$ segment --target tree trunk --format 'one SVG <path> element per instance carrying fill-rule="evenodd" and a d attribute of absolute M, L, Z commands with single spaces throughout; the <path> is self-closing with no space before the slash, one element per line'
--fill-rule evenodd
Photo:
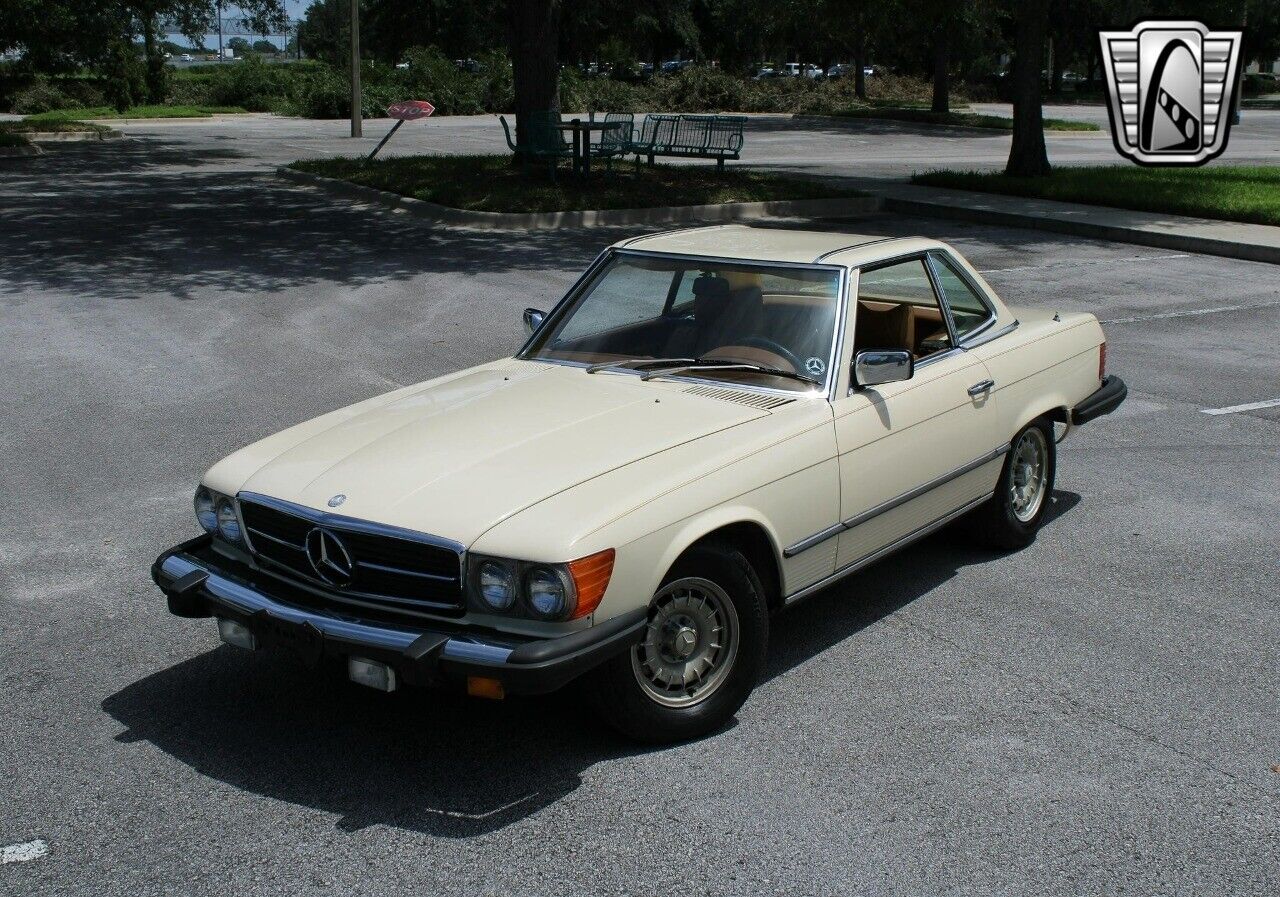
<path fill-rule="evenodd" d="M 513 75 L 514 99 L 518 143 L 525 142 L 528 117 L 531 113 L 559 110 L 557 53 L 559 0 L 508 0 L 510 40 Z"/>
<path fill-rule="evenodd" d="M 1013 139 L 1005 174 L 1013 176 L 1044 176 L 1050 173 L 1043 128 L 1041 85 L 1041 71 L 1047 27 L 1049 0 L 1021 0 L 1016 10 L 1015 49 L 1012 72 L 1013 108 Z"/>
<path fill-rule="evenodd" d="M 142 14 L 145 63 L 145 82 L 148 104 L 163 105 L 166 99 L 166 79 L 165 60 L 158 39 L 156 17 L 149 11 Z"/>
<path fill-rule="evenodd" d="M 932 60 L 933 76 L 933 87 L 931 111 L 935 113 L 949 113 L 949 60 L 950 38 L 948 28 L 944 25 L 935 30 L 933 44 Z"/>
<path fill-rule="evenodd" d="M 854 60 L 855 95 L 860 99 L 866 100 L 867 96 L 866 89 L 866 80 L 864 70 L 866 62 L 866 45 L 865 32 L 860 28 L 854 42 Z"/>

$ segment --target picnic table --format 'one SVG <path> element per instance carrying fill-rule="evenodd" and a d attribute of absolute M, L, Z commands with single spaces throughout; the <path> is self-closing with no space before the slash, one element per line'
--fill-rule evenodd
<path fill-rule="evenodd" d="M 560 122 L 557 128 L 562 132 L 572 132 L 573 169 L 581 173 L 584 178 L 589 177 L 590 172 L 592 144 L 591 137 L 592 132 L 604 132 L 622 127 L 622 122 L 599 122 L 592 120 L 573 119 Z"/>

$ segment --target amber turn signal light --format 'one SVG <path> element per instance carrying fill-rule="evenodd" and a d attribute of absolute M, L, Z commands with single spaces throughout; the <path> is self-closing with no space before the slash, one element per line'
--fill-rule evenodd
<path fill-rule="evenodd" d="M 567 566 L 577 593 L 577 603 L 570 619 L 577 619 L 594 612 L 603 597 L 611 577 L 615 558 L 615 549 L 608 549 L 571 562 Z"/>
<path fill-rule="evenodd" d="M 501 680 L 485 677 L 468 676 L 467 681 L 467 692 L 469 696 L 501 701 L 505 696 L 505 690 Z"/>

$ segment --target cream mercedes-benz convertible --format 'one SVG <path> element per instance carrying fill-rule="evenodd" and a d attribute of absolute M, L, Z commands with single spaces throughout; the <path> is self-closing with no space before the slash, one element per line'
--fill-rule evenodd
<path fill-rule="evenodd" d="M 635 738 L 658 741 L 693 737 L 720 726 L 743 704 L 764 669 L 771 615 L 961 516 L 991 544 L 1011 550 L 1031 541 L 1051 499 L 1056 446 L 1071 428 L 1116 409 L 1127 393 L 1122 381 L 1105 373 L 1107 344 L 1093 315 L 1006 307 L 972 266 L 940 241 L 728 226 L 687 230 L 623 241 L 605 251 L 550 313 L 525 311 L 530 337 L 517 355 L 388 393 L 282 431 L 229 456 L 208 470 L 193 499 L 202 535 L 161 554 L 152 571 L 174 615 L 214 618 L 226 643 L 342 662 L 353 681 L 390 691 L 400 684 L 454 685 L 482 697 L 550 691 L 575 680 L 605 719 Z"/>

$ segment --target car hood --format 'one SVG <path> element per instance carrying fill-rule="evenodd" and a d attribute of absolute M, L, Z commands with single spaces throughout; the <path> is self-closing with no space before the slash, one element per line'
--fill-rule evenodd
<path fill-rule="evenodd" d="M 637 460 L 759 417 L 767 411 L 691 394 L 686 383 L 643 381 L 629 374 L 588 374 L 580 368 L 507 360 L 409 388 L 292 428 L 236 453 L 211 470 L 205 481 L 217 490 L 263 494 L 328 512 L 339 495 L 346 496 L 332 513 L 389 524 L 452 539 L 467 545 L 493 526 L 544 499 Z"/>

